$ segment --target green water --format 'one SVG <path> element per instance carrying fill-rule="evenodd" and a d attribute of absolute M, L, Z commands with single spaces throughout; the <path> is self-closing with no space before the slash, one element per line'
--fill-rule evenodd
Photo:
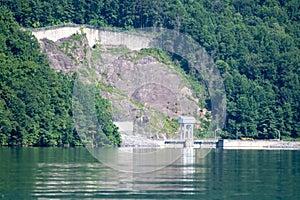
<path fill-rule="evenodd" d="M 300 151 L 260 150 L 226 150 L 214 149 L 204 158 L 198 156 L 200 151 L 195 149 L 193 160 L 180 159 L 171 165 L 155 172 L 136 174 L 121 172 L 112 169 L 103 165 L 96 160 L 83 148 L 0 148 L 0 199 L 109 199 L 221 199 L 249 199 L 254 200 L 264 199 L 268 200 L 279 199 L 295 200 L 300 198 Z"/>

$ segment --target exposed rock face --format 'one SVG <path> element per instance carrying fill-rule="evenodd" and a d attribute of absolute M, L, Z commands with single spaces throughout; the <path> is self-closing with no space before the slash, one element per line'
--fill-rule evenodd
<path fill-rule="evenodd" d="M 194 101 L 188 99 L 188 97 L 192 97 L 192 92 L 188 87 L 188 83 L 170 66 L 165 66 L 164 64 L 160 63 L 154 58 L 150 56 L 143 57 L 135 62 L 129 60 L 125 57 L 118 57 L 111 63 L 105 63 L 106 54 L 104 52 L 103 59 L 102 70 L 107 72 L 105 77 L 101 77 L 104 83 L 119 89 L 123 93 L 128 95 L 133 100 L 147 106 L 153 107 L 172 117 L 177 117 L 183 114 L 192 114 L 198 107 Z"/>
<path fill-rule="evenodd" d="M 131 99 L 137 102 L 141 103 L 146 106 L 150 106 L 158 109 L 165 114 L 173 118 L 177 118 L 178 116 L 179 106 L 179 102 L 176 95 L 168 88 L 162 85 L 155 83 L 150 83 L 141 86 L 134 91 L 131 96 Z"/>
<path fill-rule="evenodd" d="M 199 114 L 199 108 L 197 104 L 197 100 L 193 98 L 192 93 L 187 82 L 180 73 L 175 70 L 172 66 L 168 66 L 159 62 L 153 56 L 146 56 L 136 59 L 138 53 L 134 52 L 115 54 L 111 53 L 117 51 L 113 48 L 120 48 L 121 47 L 110 47 L 110 50 L 102 47 L 101 60 L 95 63 L 99 72 L 99 77 L 102 83 L 109 88 L 113 88 L 114 92 L 102 90 L 102 95 L 111 100 L 114 106 L 114 121 L 134 121 L 134 131 L 148 137 L 161 137 L 164 133 L 165 129 L 166 117 L 177 120 L 180 115 L 190 115 Z"/>
<path fill-rule="evenodd" d="M 61 50 L 58 47 L 55 43 L 46 39 L 42 39 L 44 40 L 41 40 L 41 46 L 42 50 L 48 57 L 50 62 L 50 66 L 56 71 L 60 71 L 64 73 L 74 72 L 76 71 L 78 67 L 76 63 Z"/>
<path fill-rule="evenodd" d="M 43 52 L 45 52 L 49 58 L 51 66 L 57 71 L 65 73 L 72 73 L 76 71 L 80 73 L 84 71 L 86 78 L 85 82 L 91 82 L 90 77 L 92 76 L 97 82 L 101 84 L 101 93 L 103 97 L 109 99 L 112 103 L 112 109 L 115 122 L 133 122 L 133 134 L 138 138 L 158 139 L 164 139 L 169 137 L 166 126 L 172 119 L 176 120 L 181 115 L 196 115 L 201 116 L 199 112 L 200 108 L 197 104 L 198 100 L 193 97 L 189 84 L 181 74 L 175 70 L 173 66 L 160 63 L 154 57 L 150 56 L 138 57 L 138 52 L 131 51 L 124 46 L 102 45 L 98 48 L 92 49 L 88 46 L 88 42 L 85 35 L 76 35 L 69 38 L 63 38 L 55 42 L 50 41 L 46 39 L 41 40 L 41 45 Z M 130 134 L 124 133 L 122 138 L 132 138 Z M 131 141 L 126 139 L 125 144 L 130 145 Z M 173 129 L 171 135 L 176 136 Z"/>
<path fill-rule="evenodd" d="M 43 52 L 46 53 L 49 59 L 51 67 L 57 71 L 60 71 L 64 73 L 72 73 L 78 70 L 78 68 L 83 68 L 84 60 L 88 65 L 90 62 L 91 52 L 89 47 L 88 42 L 85 36 L 77 34 L 75 36 L 67 38 L 63 38 L 55 42 L 51 41 L 47 39 L 43 39 L 40 41 L 41 47 Z"/>
<path fill-rule="evenodd" d="M 75 34 L 68 38 L 63 38 L 54 43 L 65 51 L 64 52 L 75 60 L 76 63 L 78 63 L 82 64 L 85 60 L 90 61 L 91 53 L 90 48 L 88 44 L 88 41 L 85 35 L 83 34 Z"/>

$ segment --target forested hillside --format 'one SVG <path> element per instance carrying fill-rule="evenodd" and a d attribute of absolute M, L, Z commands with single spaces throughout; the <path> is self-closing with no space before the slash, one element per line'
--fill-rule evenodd
<path fill-rule="evenodd" d="M 223 136 L 233 138 L 241 136 L 247 136 L 257 138 L 277 138 L 279 131 L 283 137 L 300 137 L 300 85 L 299 81 L 300 73 L 300 23 L 300 4 L 299 0 L 204 0 L 92 0 L 2 0 L 0 5 L 4 5 L 11 10 L 17 22 L 24 27 L 42 27 L 65 23 L 88 24 L 98 27 L 113 26 L 127 29 L 154 26 L 175 29 L 190 35 L 204 47 L 213 57 L 224 79 L 227 96 L 227 121 Z M 23 43 L 10 44 L 1 38 L 1 44 L 19 54 L 13 55 L 15 59 L 19 59 L 20 65 L 26 65 L 28 56 L 35 52 L 28 49 L 19 50 L 17 46 Z M 1 57 L 2 62 L 6 62 L 6 70 L 10 65 L 7 60 L 8 55 L 4 53 Z M 13 34 L 16 38 L 16 33 L 6 32 L 1 24 L 1 34 Z M 21 69 L 20 73 L 16 72 L 16 76 L 25 73 L 33 74 Z M 19 111 L 24 103 L 14 102 L 20 105 Z M 6 24 L 7 20 L 2 19 L 2 23 Z M 1 12 L 2 18 L 6 15 Z M 39 60 L 33 62 L 43 62 Z M 63 83 L 61 87 L 66 87 Z M 60 87 L 59 91 L 64 91 Z"/>
<path fill-rule="evenodd" d="M 4 145 L 41 146 L 82 145 L 76 132 L 72 114 L 72 98 L 73 86 L 76 75 L 64 75 L 56 72 L 50 68 L 47 58 L 41 54 L 40 48 L 36 39 L 28 32 L 20 30 L 20 26 L 15 22 L 11 12 L 0 6 L 0 111 L 0 145 Z M 103 132 L 110 137 L 115 145 L 119 145 L 121 141 L 117 132 L 115 132 L 116 127 L 112 123 L 111 115 L 109 118 L 109 108 L 107 105 L 107 100 L 101 99 L 98 94 L 96 105 L 99 111 L 107 113 L 105 116 L 100 116 L 100 123 L 104 125 Z"/>

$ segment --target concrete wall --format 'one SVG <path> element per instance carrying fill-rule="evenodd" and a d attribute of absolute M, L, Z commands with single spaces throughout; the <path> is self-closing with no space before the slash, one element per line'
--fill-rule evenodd
<path fill-rule="evenodd" d="M 80 32 L 80 28 L 78 27 L 62 27 L 58 28 L 45 30 L 34 31 L 32 32 L 35 37 L 39 40 L 46 38 L 55 42 L 60 39 L 62 38 L 69 37 L 74 34 L 78 32 L 78 33 Z"/>
<path fill-rule="evenodd" d="M 216 148 L 217 142 L 219 141 L 215 140 L 194 140 L 194 148 Z"/>
<path fill-rule="evenodd" d="M 128 48 L 132 50 L 139 50 L 143 48 L 149 48 L 150 46 L 151 38 L 141 34 L 136 33 L 118 32 L 88 28 L 86 27 L 60 27 L 51 29 L 43 30 L 38 30 L 32 32 L 35 37 L 39 40 L 46 38 L 55 42 L 60 39 L 68 37 L 76 33 L 80 33 L 82 31 L 85 33 L 90 47 L 92 47 L 98 42 L 105 45 L 124 45 Z"/>
<path fill-rule="evenodd" d="M 165 141 L 164 142 L 164 147 L 171 148 L 184 148 L 185 146 L 185 140 L 167 140 Z"/>
<path fill-rule="evenodd" d="M 273 145 L 280 143 L 280 141 L 264 140 L 242 141 L 244 140 L 229 140 L 225 139 L 223 140 L 219 140 L 217 146 L 217 147 L 227 149 L 264 149 L 268 148 Z"/>
<path fill-rule="evenodd" d="M 112 122 L 120 129 L 118 130 L 122 133 L 133 134 L 133 122 L 128 121 L 126 122 Z"/>

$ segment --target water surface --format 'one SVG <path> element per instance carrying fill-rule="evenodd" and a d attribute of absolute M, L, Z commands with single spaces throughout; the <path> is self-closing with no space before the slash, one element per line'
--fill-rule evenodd
<path fill-rule="evenodd" d="M 229 150 L 213 149 L 207 156 L 203 157 L 199 149 L 195 150 L 192 157 L 182 157 L 174 163 L 162 169 L 149 173 L 140 173 L 136 174 L 117 171 L 102 164 L 95 159 L 83 148 L 3 148 L 0 151 L 0 199 L 122 199 L 230 199 L 267 199 L 300 199 L 300 151 L 274 150 Z"/>

